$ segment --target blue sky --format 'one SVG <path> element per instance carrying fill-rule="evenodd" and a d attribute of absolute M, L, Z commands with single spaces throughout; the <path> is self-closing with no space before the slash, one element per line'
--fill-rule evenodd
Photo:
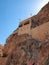
<path fill-rule="evenodd" d="M 39 11 L 49 0 L 0 0 L 0 42 L 1 44 L 5 44 L 6 39 L 18 26 L 20 21 L 21 21 L 29 17 L 31 17 L 30 13 L 31 14 L 32 12 L 32 16 L 38 13 Z"/>

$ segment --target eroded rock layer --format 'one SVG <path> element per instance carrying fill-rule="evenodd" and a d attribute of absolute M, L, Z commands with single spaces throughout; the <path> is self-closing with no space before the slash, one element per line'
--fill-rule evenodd
<path fill-rule="evenodd" d="M 44 6 L 38 14 L 32 17 L 33 21 L 34 21 L 34 25 L 36 25 L 35 21 L 36 23 L 37 21 L 39 25 L 32 29 L 32 27 L 30 33 L 31 34 L 26 34 L 18 35 L 17 30 L 16 30 L 7 38 L 6 43 L 4 46 L 3 55 L 4 56 L 0 57 L 0 65 L 49 65 L 49 3 L 45 6 Z"/>

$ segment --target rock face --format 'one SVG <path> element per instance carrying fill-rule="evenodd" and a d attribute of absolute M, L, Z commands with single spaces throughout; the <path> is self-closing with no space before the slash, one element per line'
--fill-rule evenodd
<path fill-rule="evenodd" d="M 49 21 L 49 1 L 48 4 L 45 4 L 47 5 L 43 7 L 38 14 L 32 17 L 33 19 L 39 23 L 39 25 Z"/>
<path fill-rule="evenodd" d="M 31 29 L 30 34 L 26 34 L 20 35 L 17 34 L 17 30 L 16 30 L 7 38 L 6 43 L 4 46 L 3 55 L 0 59 L 0 65 L 49 65 L 49 2 L 47 5 L 43 7 L 39 13 L 35 16 L 34 16 L 31 18 L 35 21 L 33 22 L 38 22 L 39 26 L 35 26 L 37 27 Z"/>
<path fill-rule="evenodd" d="M 31 30 L 31 32 L 32 38 L 42 41 L 46 40 L 45 39 L 45 36 L 48 35 L 49 35 L 49 22 L 45 23 Z M 39 38 L 39 36 L 40 36 L 40 37 Z"/>
<path fill-rule="evenodd" d="M 5 47 L 0 44 L 0 57 L 4 56 L 3 55 L 3 48 Z"/>

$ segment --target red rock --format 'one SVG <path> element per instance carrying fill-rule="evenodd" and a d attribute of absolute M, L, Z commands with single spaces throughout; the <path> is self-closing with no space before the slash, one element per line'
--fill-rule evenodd
<path fill-rule="evenodd" d="M 36 26 L 36 28 L 33 28 L 33 30 L 32 35 L 27 34 L 19 35 L 17 34 L 16 30 L 7 38 L 6 43 L 4 46 L 3 55 L 3 56 L 4 57 L 0 58 L 0 65 L 33 65 L 31 64 L 36 65 L 49 65 L 49 32 L 48 31 L 49 29 L 47 29 L 47 25 L 49 28 L 49 2 L 47 5 L 43 7 L 39 13 L 35 16 L 34 16 L 31 18 L 35 21 L 33 22 L 38 22 L 39 26 Z M 46 32 L 46 35 L 43 33 Z"/>

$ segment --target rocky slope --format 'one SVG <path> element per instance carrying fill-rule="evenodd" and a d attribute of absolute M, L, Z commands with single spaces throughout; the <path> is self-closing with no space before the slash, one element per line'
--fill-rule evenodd
<path fill-rule="evenodd" d="M 40 26 L 42 24 L 49 21 L 49 1 L 48 4 L 47 4 L 39 11 L 37 15 L 33 16 L 32 18 L 39 23 Z"/>
<path fill-rule="evenodd" d="M 0 43 L 0 57 L 3 56 L 3 52 L 4 46 L 3 47 Z"/>
<path fill-rule="evenodd" d="M 49 27 L 48 29 L 49 25 L 49 2 L 47 5 L 43 7 L 39 13 L 35 16 L 32 17 L 32 19 L 33 19 L 37 22 L 38 22 L 40 26 L 37 27 L 33 29 L 33 34 L 32 32 L 33 35 L 32 36 L 27 34 L 21 35 L 16 34 L 18 33 L 12 34 L 7 38 L 6 43 L 4 46 L 3 55 L 0 59 L 0 65 L 49 65 Z M 45 32 L 46 32 L 46 34 L 42 33 Z M 43 38 L 45 40 L 42 40 Z M 41 37 L 44 36 L 46 37 Z M 47 24 L 48 22 L 48 26 Z M 40 38 L 41 40 L 39 40 Z"/>

